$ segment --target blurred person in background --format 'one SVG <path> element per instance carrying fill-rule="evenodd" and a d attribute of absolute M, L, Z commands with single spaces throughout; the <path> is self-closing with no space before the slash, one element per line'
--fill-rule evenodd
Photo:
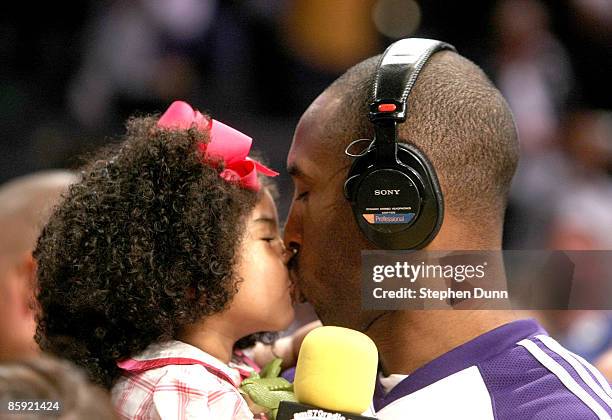
<path fill-rule="evenodd" d="M 507 99 L 512 110 L 519 133 L 521 156 L 510 194 L 510 209 L 515 230 L 506 244 L 512 248 L 541 248 L 543 235 L 547 228 L 551 207 L 558 190 L 556 181 L 565 167 L 558 165 L 557 153 L 560 117 L 565 107 L 572 84 L 572 72 L 566 50 L 549 28 L 550 14 L 544 4 L 537 0 L 502 0 L 496 4 L 492 22 L 497 39 L 492 56 L 494 77 L 497 85 Z"/>
<path fill-rule="evenodd" d="M 493 19 L 498 38 L 493 55 L 496 82 L 512 108 L 518 129 L 523 153 L 533 155 L 546 151 L 548 147 L 556 142 L 560 112 L 565 104 L 571 85 L 572 72 L 566 50 L 550 29 L 550 15 L 543 3 L 537 0 L 503 0 L 498 2 Z"/>
<path fill-rule="evenodd" d="M 19 361 L 8 362 L 0 364 L 0 402 L 2 406 L 0 410 L 0 420 L 12 420 L 16 419 L 33 420 L 53 418 L 59 420 L 77 419 L 100 420 L 108 420 L 116 418 L 108 394 L 101 389 L 89 383 L 83 373 L 69 362 L 45 355 L 37 358 Z M 38 406 L 45 408 L 36 410 L 24 409 L 19 402 L 38 401 Z M 33 404 L 30 408 L 37 408 Z"/>
<path fill-rule="evenodd" d="M 36 328 L 34 317 L 34 295 L 36 264 L 32 257 L 32 252 L 41 229 L 52 208 L 59 200 L 61 195 L 76 178 L 70 171 L 45 171 L 18 178 L 0 186 L 0 361 L 33 356 L 38 353 L 38 347 L 33 339 Z"/>
<path fill-rule="evenodd" d="M 111 122 L 122 105 L 129 109 L 137 103 L 142 110 L 160 108 L 169 98 L 184 97 L 197 90 L 198 70 L 195 66 L 199 55 L 209 54 L 204 47 L 213 19 L 217 18 L 217 0 L 201 1 L 179 0 L 160 1 L 152 0 L 138 0 L 132 2 L 110 1 L 96 13 L 88 23 L 84 43 L 86 47 L 83 59 L 69 86 L 67 98 L 70 112 L 83 127 L 99 129 Z"/>
<path fill-rule="evenodd" d="M 558 165 L 565 169 L 564 177 L 557 179 L 559 193 L 555 203 L 550 224 L 549 238 L 547 246 L 551 249 L 566 250 L 612 250 L 612 219 L 611 215 L 612 203 L 612 180 L 609 175 L 612 168 L 612 113 L 608 111 L 583 109 L 569 113 L 565 121 L 562 140 L 562 151 Z M 612 379 L 612 371 L 609 360 L 612 356 L 612 311 L 547 311 L 542 314 L 546 325 L 557 338 L 570 350 L 581 355 L 601 369 L 608 379 Z"/>

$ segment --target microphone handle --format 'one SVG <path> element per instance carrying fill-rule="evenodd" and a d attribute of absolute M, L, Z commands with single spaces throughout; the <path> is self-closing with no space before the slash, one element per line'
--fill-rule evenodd
<path fill-rule="evenodd" d="M 318 419 L 335 420 L 377 420 L 376 418 L 343 412 L 333 411 L 328 410 L 304 404 L 285 401 L 281 401 L 279 407 L 276 418 L 276 420 L 314 420 Z"/>

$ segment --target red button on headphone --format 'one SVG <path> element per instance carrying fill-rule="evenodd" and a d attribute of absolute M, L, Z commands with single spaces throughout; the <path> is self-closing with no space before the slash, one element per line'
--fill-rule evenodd
<path fill-rule="evenodd" d="M 394 104 L 388 103 L 384 104 L 384 103 L 378 105 L 378 111 L 381 112 L 392 112 L 396 110 L 397 108 L 398 107 Z"/>

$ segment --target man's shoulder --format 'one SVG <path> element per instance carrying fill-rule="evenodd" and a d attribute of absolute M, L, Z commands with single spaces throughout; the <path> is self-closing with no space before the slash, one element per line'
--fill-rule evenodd
<path fill-rule="evenodd" d="M 546 335 L 534 335 L 522 340 L 489 358 L 481 362 L 448 375 L 414 391 L 410 391 L 407 386 L 412 378 L 408 376 L 404 384 L 399 383 L 398 388 L 404 388 L 401 396 L 380 409 L 376 414 L 379 419 L 395 419 L 407 412 L 430 419 L 452 418 L 457 419 L 523 420 L 532 419 L 542 420 L 561 419 L 573 420 L 612 419 L 612 394 L 609 384 L 597 370 L 582 358 L 571 353 Z"/>
<path fill-rule="evenodd" d="M 524 339 L 505 351 L 479 364 L 478 368 L 490 395 L 497 418 L 540 419 L 562 418 L 567 419 L 609 419 L 612 414 L 612 394 L 609 384 L 597 370 L 584 359 L 568 351 L 549 336 L 543 334 Z"/>
<path fill-rule="evenodd" d="M 410 374 L 386 394 L 377 393 L 373 406 L 381 420 L 398 418 L 405 412 L 418 413 L 422 418 L 435 419 L 449 418 L 466 420 L 476 418 L 489 420 L 562 419 L 612 419 L 612 392 L 608 383 L 600 373 L 584 359 L 566 350 L 554 340 L 533 320 L 519 320 L 494 329 L 467 342 L 438 357 Z"/>

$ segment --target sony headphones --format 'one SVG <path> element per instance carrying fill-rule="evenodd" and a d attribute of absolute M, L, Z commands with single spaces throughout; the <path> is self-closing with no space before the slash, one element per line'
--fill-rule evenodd
<path fill-rule="evenodd" d="M 358 155 L 351 154 L 350 149 L 359 139 L 348 146 L 345 153 L 356 158 L 351 167 L 344 185 L 344 195 L 349 200 L 357 224 L 368 239 L 382 249 L 395 250 L 424 248 L 436 236 L 443 219 L 443 198 L 436 174 L 431 164 L 424 154 L 413 145 L 398 141 L 398 125 L 406 121 L 408 97 L 425 63 L 435 52 L 445 49 L 455 50 L 452 45 L 431 39 L 409 38 L 395 42 L 385 50 L 378 65 L 373 86 L 373 97 L 369 107 L 369 118 L 374 126 L 374 137 L 365 151 Z"/>

